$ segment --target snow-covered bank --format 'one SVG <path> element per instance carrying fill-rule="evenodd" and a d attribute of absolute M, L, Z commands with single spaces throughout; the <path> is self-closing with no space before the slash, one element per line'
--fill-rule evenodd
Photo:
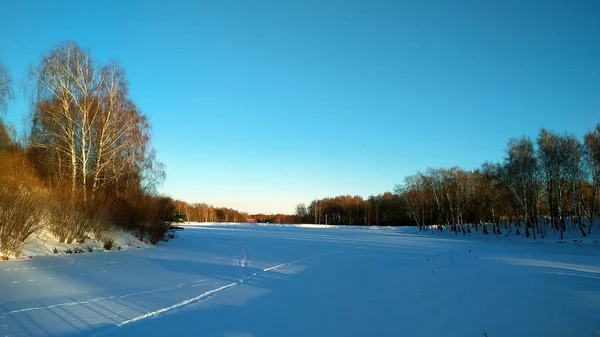
<path fill-rule="evenodd" d="M 459 235 L 420 233 L 413 228 L 374 229 L 353 227 L 321 228 L 282 226 L 212 224 L 208 226 L 186 225 L 178 240 L 159 244 L 155 249 L 126 251 L 115 254 L 78 254 L 11 262 L 12 269 L 0 269 L 0 334 L 16 336 L 170 336 L 447 336 L 600 336 L 600 245 L 528 244 L 514 240 Z"/>
<path fill-rule="evenodd" d="M 111 250 L 121 250 L 140 249 L 149 247 L 149 245 L 139 240 L 131 233 L 118 229 L 113 229 L 104 234 L 103 240 L 95 237 L 89 237 L 83 242 L 62 243 L 46 229 L 42 229 L 40 232 L 32 234 L 26 241 L 22 253 L 18 256 L 8 256 L 10 260 L 0 262 L 4 263 L 12 261 L 51 255 L 62 255 L 78 253 L 85 253 L 105 251 L 105 241 L 110 238 L 113 242 Z M 0 263 L 0 267 L 4 266 Z"/>

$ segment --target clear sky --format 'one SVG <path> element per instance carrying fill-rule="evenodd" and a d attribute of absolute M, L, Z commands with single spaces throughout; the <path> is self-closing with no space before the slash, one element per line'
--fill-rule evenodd
<path fill-rule="evenodd" d="M 150 117 L 159 159 L 167 165 L 167 180 L 161 191 L 177 199 L 229 207 L 250 212 L 291 213 L 297 203 L 342 194 L 369 196 L 391 190 L 404 176 L 426 168 L 457 165 L 470 170 L 487 160 L 502 160 L 507 138 L 522 135 L 534 137 L 541 127 L 582 135 L 600 122 L 600 1 L 468 0 L 396 1 L 302 0 L 260 1 L 246 0 L 176 1 L 0 1 L 0 60 L 16 80 L 17 99 L 9 106 L 8 119 L 19 126 L 28 109 L 26 96 L 21 89 L 29 66 L 36 64 L 52 46 L 69 39 L 90 50 L 97 63 L 117 59 L 126 69 L 134 102 Z"/>

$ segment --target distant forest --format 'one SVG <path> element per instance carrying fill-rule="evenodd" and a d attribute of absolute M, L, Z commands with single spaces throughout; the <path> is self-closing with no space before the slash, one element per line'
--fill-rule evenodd
<path fill-rule="evenodd" d="M 366 199 L 348 196 L 315 200 L 308 207 L 298 204 L 296 215 L 299 222 L 326 223 L 333 225 L 416 225 L 422 228 L 449 228 L 456 233 L 465 233 L 480 227 L 486 232 L 501 233 L 500 227 L 514 229 L 516 233 L 528 236 L 544 236 L 548 229 L 560 232 L 561 239 L 567 230 L 578 231 L 584 237 L 600 230 L 600 123 L 594 129 L 586 133 L 581 140 L 572 135 L 555 133 L 542 129 L 534 141 L 527 137 L 515 138 L 508 141 L 505 159 L 500 163 L 487 162 L 474 170 L 465 170 L 458 167 L 446 168 L 431 168 L 406 177 L 403 183 L 396 186 L 394 192 Z"/>
<path fill-rule="evenodd" d="M 600 197 L 599 193 L 600 173 L 600 123 L 595 129 L 585 134 L 582 140 L 568 134 L 559 134 L 542 129 L 534 142 L 527 137 L 515 138 L 508 141 L 505 159 L 500 163 L 485 163 L 476 170 L 466 171 L 456 167 L 448 169 L 431 169 L 406 177 L 404 183 L 396 187 L 395 192 L 405 201 L 405 210 L 419 227 L 449 225 L 456 233 L 470 231 L 470 227 L 464 224 L 483 225 L 483 231 L 488 232 L 487 224 L 491 224 L 491 230 L 498 234 L 502 225 L 509 228 L 514 227 L 517 234 L 544 237 L 548 230 L 559 232 L 562 239 L 567 230 L 577 231 L 584 237 L 600 230 Z"/>
<path fill-rule="evenodd" d="M 527 137 L 515 138 L 508 141 L 505 159 L 501 162 L 487 162 L 473 170 L 465 170 L 458 167 L 446 168 L 430 168 L 407 177 L 391 191 L 365 199 L 359 196 L 342 196 L 314 200 L 308 205 L 298 204 L 294 215 L 250 215 L 229 209 L 215 208 L 203 204 L 191 205 L 176 201 L 178 210 L 185 213 L 191 221 L 216 221 L 235 222 L 253 219 L 259 222 L 286 223 L 301 223 L 358 226 L 418 226 L 422 228 L 449 228 L 456 233 L 466 233 L 481 227 L 484 232 L 499 234 L 502 228 L 514 229 L 516 233 L 535 237 L 544 235 L 549 228 L 560 233 L 561 237 L 566 230 L 578 231 L 582 237 L 600 231 L 600 123 L 596 128 L 586 133 L 581 140 L 572 135 L 555 133 L 542 129 L 534 141 Z"/>

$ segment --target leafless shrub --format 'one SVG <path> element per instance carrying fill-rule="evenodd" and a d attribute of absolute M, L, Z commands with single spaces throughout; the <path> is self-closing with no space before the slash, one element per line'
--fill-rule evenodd
<path fill-rule="evenodd" d="M 0 251 L 5 254 L 12 254 L 16 255 L 20 254 L 24 242 L 28 237 L 39 229 L 44 210 L 39 206 L 39 198 L 22 189 L 15 193 L 11 193 L 7 188 L 0 188 Z"/>
<path fill-rule="evenodd" d="M 132 231 L 139 240 L 155 244 L 161 241 L 167 232 L 174 213 L 174 208 L 173 201 L 169 198 L 165 198 L 145 195 L 141 195 L 133 198 L 121 200 L 115 208 L 114 216 L 115 222 L 125 229 Z"/>
<path fill-rule="evenodd" d="M 104 245 L 103 245 L 105 250 L 112 250 L 112 249 L 114 245 L 114 240 L 111 238 L 109 238 L 104 241 Z"/>
<path fill-rule="evenodd" d="M 104 205 L 98 205 L 90 202 L 84 203 L 77 192 L 74 192 L 67 188 L 61 187 L 54 187 L 53 192 L 55 199 L 50 207 L 49 226 L 49 230 L 57 237 L 60 242 L 65 242 L 70 243 L 75 240 L 80 243 L 84 242 L 88 235 L 92 234 L 96 237 L 102 237 L 110 229 L 110 218 Z"/>
<path fill-rule="evenodd" d="M 70 205 L 59 200 L 54 202 L 50 209 L 50 213 L 49 230 L 58 238 L 59 242 L 63 242 L 70 243 L 85 237 L 86 233 L 90 232 L 94 226 L 94 222 L 92 219 L 88 219 L 81 208 L 75 205 Z"/>
<path fill-rule="evenodd" d="M 155 245 L 163 239 L 169 228 L 170 224 L 168 222 L 158 221 L 153 223 L 149 223 L 146 227 L 146 231 L 148 235 L 148 240 L 151 244 Z"/>
<path fill-rule="evenodd" d="M 44 208 L 42 184 L 36 177 L 34 172 L 23 154 L 16 152 L 3 153 L 0 158 L 0 253 L 10 255 L 20 255 L 25 239 L 41 228 L 41 221 L 44 215 Z"/>

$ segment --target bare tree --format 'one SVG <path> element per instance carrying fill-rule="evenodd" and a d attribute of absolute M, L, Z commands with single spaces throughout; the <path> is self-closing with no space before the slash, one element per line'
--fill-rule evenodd
<path fill-rule="evenodd" d="M 444 198 L 445 194 L 446 194 L 444 189 L 445 187 L 443 179 L 443 169 L 436 169 L 428 168 L 425 175 L 424 174 L 426 188 L 428 193 L 432 196 L 433 201 L 435 202 L 436 208 L 437 225 L 442 229 L 442 225 L 446 223 L 446 212 Z"/>
<path fill-rule="evenodd" d="M 149 152 L 147 146 L 149 142 L 149 126 L 145 117 L 140 113 L 135 105 L 128 97 L 128 86 L 122 68 L 114 63 L 104 67 L 101 71 L 101 78 L 98 93 L 100 104 L 97 116 L 91 126 L 93 143 L 93 154 L 94 162 L 90 170 L 93 174 L 92 183 L 92 193 L 109 183 L 116 183 L 126 175 L 128 171 L 139 169 L 147 170 L 142 175 L 141 179 L 147 183 L 145 187 L 150 189 L 159 184 L 165 169 L 156 161 L 154 152 Z"/>
<path fill-rule="evenodd" d="M 2 121 L 2 114 L 7 111 L 8 101 L 12 100 L 14 96 L 12 88 L 12 80 L 7 70 L 0 63 L 0 150 L 5 149 L 10 147 L 13 141 L 14 137 L 12 130 Z"/>
<path fill-rule="evenodd" d="M 591 235 L 591 230 L 595 221 L 599 208 L 598 206 L 600 202 L 598 199 L 600 186 L 600 124 L 598 124 L 595 129 L 584 136 L 584 166 L 588 174 L 587 185 L 587 194 L 582 189 L 582 199 L 583 209 L 588 219 L 588 235 Z"/>
<path fill-rule="evenodd" d="M 84 52 L 76 44 L 66 43 L 51 51 L 31 73 L 36 85 L 33 92 L 34 108 L 32 118 L 33 124 L 31 146 L 46 149 L 49 155 L 56 156 L 59 163 L 59 174 L 63 163 L 61 158 L 66 157 L 68 161 L 63 164 L 70 167 L 70 173 L 71 189 L 74 193 L 78 184 L 78 173 L 84 186 L 86 182 L 85 176 L 87 172 L 89 131 L 87 127 L 87 121 L 92 104 L 91 93 L 94 79 L 94 75 L 89 54 Z"/>
<path fill-rule="evenodd" d="M 404 199 L 411 216 L 421 231 L 425 225 L 426 204 L 425 189 L 426 188 L 424 176 L 418 172 L 416 175 L 405 176 L 404 184 L 395 186 L 394 192 L 399 195 Z"/>
<path fill-rule="evenodd" d="M 583 163 L 583 146 L 580 141 L 571 135 L 563 136 L 562 147 L 562 151 L 565 159 L 563 163 L 566 181 L 565 182 L 567 192 L 569 195 L 569 213 L 572 226 L 577 226 L 584 237 L 587 236 L 582 223 L 582 185 L 585 179 L 584 176 L 585 173 Z"/>
<path fill-rule="evenodd" d="M 12 79 L 9 74 L 5 67 L 0 63 L 0 114 L 7 111 L 8 101 L 14 99 L 14 93 L 12 87 Z"/>
<path fill-rule="evenodd" d="M 564 231 L 563 200 L 563 191 L 561 187 L 561 180 L 564 180 L 564 176 L 565 170 L 563 169 L 565 157 L 563 150 L 563 141 L 560 136 L 542 129 L 539 134 L 537 142 L 539 149 L 537 153 L 542 174 L 544 185 L 543 191 L 547 199 L 547 203 L 553 228 L 561 230 L 561 236 Z"/>
<path fill-rule="evenodd" d="M 305 204 L 302 203 L 297 205 L 295 211 L 297 218 L 298 216 L 299 221 L 303 223 L 307 220 L 307 216 L 309 215 L 307 208 Z"/>
<path fill-rule="evenodd" d="M 481 182 L 477 189 L 478 193 L 484 201 L 485 208 L 488 208 L 491 213 L 491 217 L 494 233 L 498 233 L 499 220 L 503 207 L 506 203 L 507 195 L 506 190 L 502 184 L 502 167 L 500 164 L 487 162 L 482 165 L 480 172 L 480 176 Z"/>
<path fill-rule="evenodd" d="M 519 213 L 526 226 L 526 236 L 530 235 L 529 229 L 533 227 L 533 235 L 535 239 L 539 223 L 537 218 L 538 212 L 539 183 L 538 164 L 535 154 L 533 144 L 530 139 L 523 137 L 519 139 L 510 139 L 508 144 L 507 155 L 505 162 L 503 178 L 504 182 L 518 206 Z"/>
<path fill-rule="evenodd" d="M 31 73 L 35 80 L 33 122 L 31 137 L 31 146 L 42 151 L 40 158 L 60 176 L 64 174 L 70 176 L 72 191 L 81 190 L 84 202 L 90 190 L 93 195 L 104 186 L 111 186 L 123 190 L 139 186 L 150 193 L 154 193 L 157 187 L 164 179 L 164 165 L 156 160 L 155 152 L 149 147 L 150 139 L 150 129 L 146 117 L 142 115 L 129 97 L 128 88 L 123 69 L 115 63 L 99 68 L 94 65 L 88 52 L 83 51 L 76 44 L 66 43 L 52 50 Z"/>

